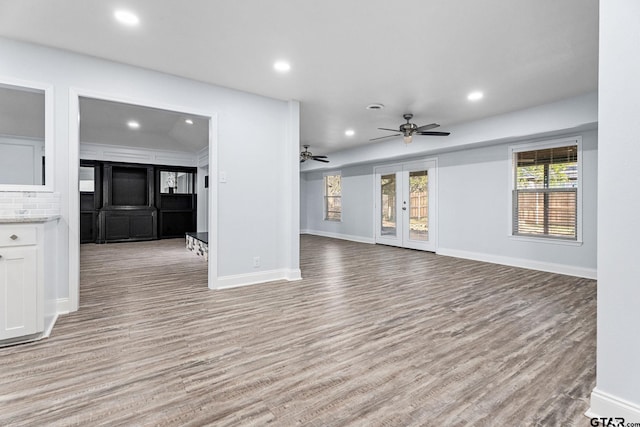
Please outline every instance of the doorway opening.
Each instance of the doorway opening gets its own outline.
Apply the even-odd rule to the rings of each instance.
[[[180,243],[184,251],[189,253],[185,233],[214,233],[205,240],[215,248],[215,208],[198,206],[201,202],[212,205],[215,199],[215,188],[211,192],[200,173],[209,171],[209,160],[215,153],[215,114],[199,111],[187,111],[181,107],[151,105],[145,101],[115,99],[105,95],[71,90],[70,117],[77,117],[77,133],[71,132],[70,151],[70,163],[78,165],[70,177],[70,262],[70,311],[79,309],[80,267],[80,242],[124,242],[117,245],[127,245],[144,240],[151,244],[158,239],[174,239],[174,247]],[[210,287],[217,267],[214,256],[200,258]]]

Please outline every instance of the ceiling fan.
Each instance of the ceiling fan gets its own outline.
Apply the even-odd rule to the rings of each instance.
[[[316,156],[312,154],[312,153],[308,151],[309,145],[303,145],[304,149],[305,150],[300,153],[300,161],[301,163],[306,161],[307,160],[315,160],[320,162],[329,163],[329,160],[326,160],[327,156],[323,155]]]
[[[436,123],[420,126],[410,122],[413,116],[411,113],[407,113],[402,116],[407,122],[400,125],[398,129],[379,128],[377,129],[395,132],[395,134],[371,139],[369,140],[371,141],[403,135],[403,139],[406,144],[411,143],[414,135],[442,136],[446,136],[450,135],[450,132],[443,132],[431,131],[429,130],[441,126]]]

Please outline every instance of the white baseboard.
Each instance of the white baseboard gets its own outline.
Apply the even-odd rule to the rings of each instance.
[[[66,314],[70,312],[70,303],[69,298],[58,298],[56,301],[56,310],[57,314]]]
[[[251,285],[280,280],[297,280],[301,279],[301,275],[300,270],[294,271],[296,270],[281,269],[279,270],[261,271],[253,273],[235,275],[223,276],[217,278],[213,289],[224,289]]]
[[[302,280],[301,271],[300,269],[289,269],[291,270],[286,270],[286,279],[289,281],[293,281]]]
[[[301,234],[307,234],[339,239],[363,243],[371,244],[375,244],[374,238],[359,236],[336,233],[314,230],[305,229],[300,231]]]
[[[591,405],[589,409],[585,414],[588,418],[624,418],[625,424],[630,423],[640,423],[640,406],[597,389],[596,386],[591,395]]]
[[[53,317],[46,326],[46,328],[42,336],[42,338],[47,338],[49,337],[58,318],[59,314],[55,314]]]
[[[597,270],[593,269],[560,264],[537,261],[525,259],[508,257],[482,253],[463,251],[454,249],[440,248],[435,252],[440,255],[448,256],[485,262],[535,270],[586,278],[593,279],[597,279]]]

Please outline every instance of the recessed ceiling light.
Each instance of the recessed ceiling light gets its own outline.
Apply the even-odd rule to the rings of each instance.
[[[137,129],[141,126],[140,125],[137,121],[132,120],[127,122],[128,127],[132,129]]]
[[[370,110],[380,110],[384,108],[384,105],[380,103],[372,103],[374,104],[369,104],[366,108]]]
[[[134,13],[130,11],[121,9],[114,12],[114,16],[119,23],[129,26],[134,26],[139,24],[139,20],[138,16]]]
[[[483,93],[479,91],[474,91],[469,94],[467,98],[471,101],[475,101],[479,100],[483,98]]]
[[[193,125],[194,121],[193,123],[193,120],[189,119],[185,119],[185,123],[191,125]]]
[[[356,133],[355,132],[353,129],[349,129],[345,131],[345,135],[348,136],[352,136]]]
[[[282,73],[290,71],[291,67],[289,63],[285,61],[278,61],[274,63],[274,69],[279,72],[283,72]]]

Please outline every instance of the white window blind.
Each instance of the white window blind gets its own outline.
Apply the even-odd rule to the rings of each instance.
[[[515,181],[513,193],[513,234],[522,236],[549,237],[573,240],[577,240],[578,168],[578,145],[573,145],[528,151],[514,152]]]

